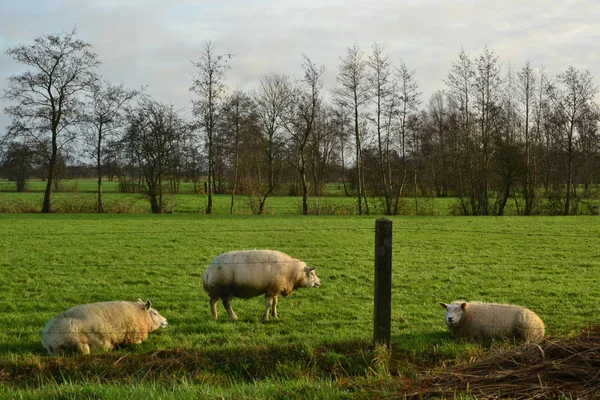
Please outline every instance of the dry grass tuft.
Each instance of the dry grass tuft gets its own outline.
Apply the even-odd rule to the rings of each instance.
[[[436,372],[431,375],[419,378],[413,384],[402,389],[397,397],[418,399],[445,396],[451,398],[459,394],[468,394],[478,398],[543,399],[554,399],[562,397],[581,398],[593,398],[600,393],[600,325],[586,330],[576,337],[572,337],[546,340],[539,345],[525,344],[518,347],[489,354],[476,361]]]

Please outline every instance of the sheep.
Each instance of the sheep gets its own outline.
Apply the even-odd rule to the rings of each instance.
[[[282,252],[273,250],[242,250],[227,252],[215,257],[210,263],[203,276],[203,288],[208,293],[212,318],[216,320],[218,317],[216,303],[220,297],[230,317],[234,321],[238,319],[231,306],[231,302],[234,297],[241,298],[250,298],[265,294],[265,307],[262,321],[268,321],[271,309],[273,318],[277,318],[278,295],[289,296],[295,288],[308,287],[318,287],[322,284],[315,272],[313,267],[307,267],[305,263]]]
[[[94,303],[75,306],[53,318],[47,323],[42,332],[42,345],[50,355],[69,353],[89,354],[93,350],[111,350],[117,345],[138,344],[148,339],[148,333],[167,325],[167,320],[151,307],[150,299],[144,302],[139,298],[137,302],[123,301],[114,301]]]
[[[503,304],[475,302],[454,301],[450,304],[440,303],[441,307],[445,308],[445,321],[453,337],[466,339],[471,341],[475,340],[496,339],[514,339],[532,343],[538,343],[543,339],[545,332],[545,326],[540,317],[532,311],[522,306]]]

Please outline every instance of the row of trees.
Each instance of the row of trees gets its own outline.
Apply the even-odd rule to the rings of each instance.
[[[269,197],[275,194],[301,194],[303,214],[309,214],[309,196],[323,196],[326,182],[339,182],[348,196],[355,195],[358,214],[370,213],[376,198],[385,214],[401,214],[409,196],[417,208],[420,196],[458,197],[460,212],[465,215],[502,215],[511,198],[521,214],[548,212],[567,214],[580,212],[581,197],[592,196],[598,169],[598,134],[599,110],[591,74],[571,67],[554,77],[527,62],[521,69],[503,68],[496,53],[486,47],[476,58],[461,50],[446,79],[444,89],[433,94],[424,108],[414,73],[401,61],[394,65],[380,45],[375,44],[368,55],[355,43],[339,61],[335,87],[326,89],[322,80],[325,69],[303,54],[300,78],[272,72],[262,77],[256,87],[248,92],[230,90],[226,81],[232,55],[218,54],[211,42],[205,44],[194,66],[192,116],[148,96],[144,90],[130,90],[121,85],[114,85],[98,75],[99,57],[73,32],[37,38],[33,45],[10,48],[7,53],[30,70],[9,78],[5,111],[13,120],[3,139],[3,166],[23,189],[28,167],[36,165],[45,171],[47,184],[42,212],[51,212],[51,198],[58,167],[68,161],[67,156],[80,149],[95,167],[98,180],[98,212],[102,212],[102,179],[117,177],[123,191],[141,190],[148,195],[153,213],[164,211],[163,191],[177,192],[181,181],[202,182],[208,199],[205,212],[212,213],[214,193],[231,193],[231,211],[237,195],[250,195],[261,214]]]

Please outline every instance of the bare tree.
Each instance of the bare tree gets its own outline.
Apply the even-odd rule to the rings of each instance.
[[[222,135],[226,144],[226,150],[231,172],[229,180],[231,193],[230,212],[233,215],[235,198],[237,190],[241,166],[242,146],[250,131],[256,129],[256,116],[253,109],[253,101],[249,96],[240,91],[235,91],[228,98],[224,111],[224,116],[221,123]]]
[[[149,197],[152,213],[162,213],[166,210],[163,198],[163,180],[167,172],[179,162],[178,157],[179,146],[184,140],[189,131],[188,127],[173,108],[146,97],[142,98],[138,106],[129,112],[127,128],[123,142],[139,167],[142,173],[145,184],[146,193]]]
[[[391,63],[383,52],[383,48],[379,44],[374,44],[372,48],[372,53],[368,60],[368,64],[370,68],[369,81],[369,87],[372,93],[370,97],[374,105],[374,120],[377,144],[379,163],[379,176],[383,190],[385,205],[385,213],[390,216],[393,212],[394,188],[394,184],[392,172],[392,122],[398,112],[397,107],[397,98],[391,77]]]
[[[522,125],[522,130],[525,149],[524,150],[525,154],[523,190],[525,203],[523,213],[526,215],[531,215],[535,198],[535,189],[536,165],[532,158],[532,149],[533,137],[532,132],[533,114],[533,107],[535,99],[536,85],[535,71],[532,69],[529,61],[527,61],[520,71],[517,72],[518,84],[518,101]]]
[[[36,39],[32,45],[22,45],[8,49],[7,54],[19,63],[31,68],[21,74],[10,77],[8,86],[3,97],[14,104],[6,107],[5,112],[13,119],[7,135],[14,137],[24,137],[28,141],[34,141],[44,147],[49,143],[46,153],[48,160],[48,171],[46,188],[43,203],[42,212],[52,212],[51,199],[59,151],[75,139],[76,131],[72,128],[80,119],[81,100],[80,94],[91,89],[96,79],[96,69],[100,64],[96,53],[91,51],[91,45],[77,38],[76,30],[67,33],[49,34]]]
[[[586,134],[591,132],[586,126],[597,124],[598,120],[597,114],[592,111],[596,109],[595,98],[597,90],[593,83],[592,77],[589,70],[579,71],[570,66],[566,71],[558,75],[556,82],[548,88],[548,93],[552,105],[551,116],[551,122],[553,126],[554,138],[560,150],[563,163],[565,191],[564,215],[568,215],[571,211],[572,200],[576,196],[574,179],[577,165],[584,161],[585,152],[583,147],[588,143]],[[590,124],[587,119],[591,119],[595,122]]]
[[[341,59],[338,74],[336,78],[338,85],[334,92],[339,104],[344,104],[351,108],[355,143],[355,158],[357,174],[356,180],[357,186],[357,202],[359,215],[363,215],[363,197],[366,198],[364,190],[364,173],[362,163],[362,150],[361,113],[369,98],[367,74],[367,62],[364,58],[364,54],[356,43],[352,47],[348,47],[346,57]],[[365,200],[365,209],[368,215],[368,204]]]
[[[541,169],[543,173],[542,179],[545,191],[549,192],[551,163],[550,148],[551,137],[549,133],[549,116],[548,79],[545,69],[542,65],[539,69],[539,78],[537,86],[537,92],[535,98],[533,111],[534,127],[534,136],[536,140],[543,143],[543,151],[540,157],[543,160]]]
[[[322,89],[323,87],[322,76],[325,70],[323,66],[317,66],[304,53],[302,67],[304,74],[303,78],[301,79],[302,87],[297,88],[295,95],[295,100],[287,121],[286,127],[289,134],[290,140],[288,147],[288,160],[293,167],[297,170],[302,184],[302,211],[303,215],[308,215],[309,210],[308,203],[309,192],[307,174],[307,168],[310,158],[314,156],[313,149],[310,145],[310,141],[313,136],[321,109],[322,105]]]
[[[430,126],[429,132],[431,133],[430,142],[432,156],[430,162],[430,166],[436,193],[438,197],[446,197],[449,195],[450,183],[450,164],[452,144],[452,138],[450,132],[450,117],[444,92],[438,91],[431,96],[427,109],[428,113],[428,119]]]
[[[475,73],[472,61],[467,53],[462,49],[459,55],[459,59],[453,63],[452,69],[447,78],[446,83],[449,89],[448,94],[450,105],[458,110],[458,125],[459,131],[456,136],[458,140],[454,143],[456,148],[454,161],[458,177],[458,193],[463,214],[468,214],[470,204],[470,213],[476,214],[475,183],[475,174],[472,157],[473,157],[474,146],[471,133],[472,129],[472,94],[474,85]],[[464,200],[467,195],[469,200]]]
[[[310,142],[312,147],[311,168],[313,184],[311,194],[320,197],[323,193],[328,176],[330,161],[332,160],[337,141],[337,137],[335,124],[334,113],[332,109],[325,105],[320,108],[315,126]]]
[[[497,55],[486,46],[483,52],[475,63],[475,98],[474,107],[479,125],[478,154],[478,178],[476,182],[476,198],[478,214],[489,215],[489,184],[490,178],[489,169],[493,152],[494,135],[500,134],[495,128],[499,126],[495,123],[500,113],[499,105],[502,91],[502,81]]]
[[[86,138],[87,150],[94,160],[96,164],[97,180],[97,209],[98,213],[103,213],[102,190],[102,186],[103,172],[102,168],[106,143],[124,123],[124,119],[122,114],[123,108],[139,92],[126,89],[123,84],[119,85],[112,85],[107,79],[101,78],[94,86],[89,96],[89,102],[83,120],[82,128],[85,133]]]
[[[348,136],[349,132],[346,128],[350,125],[350,118],[348,114],[348,108],[345,104],[337,103],[336,101],[336,106],[333,110],[334,131],[338,141],[338,148],[341,165],[341,178],[345,196],[350,196],[346,181],[346,165],[345,161],[346,145],[345,145],[348,140]]]
[[[258,189],[260,197],[259,204],[259,214],[263,214],[266,201],[279,184],[280,173],[283,155],[282,150],[284,143],[283,139],[284,121],[285,114],[289,109],[293,100],[291,84],[288,76],[271,73],[260,79],[259,86],[253,95],[257,116],[263,139],[266,161],[265,166],[267,178],[266,186],[261,183],[259,174]]]
[[[0,176],[3,176],[16,183],[16,192],[24,192],[28,176],[32,170],[37,155],[34,147],[26,143],[15,141],[11,141],[5,145],[5,149],[0,154]]]
[[[418,209],[418,182],[419,166],[418,162],[419,148],[419,143],[418,130],[416,125],[418,120],[417,113],[421,94],[418,90],[418,86],[414,75],[415,71],[410,71],[401,59],[399,67],[396,69],[397,77],[397,83],[396,88],[398,100],[398,135],[400,143],[402,170],[401,181],[397,190],[395,203],[396,207],[395,213],[397,213],[398,203],[407,174],[407,165],[406,161],[409,147],[410,147],[413,163],[413,176],[414,192],[416,208]]]
[[[213,210],[213,183],[215,179],[215,154],[214,150],[216,129],[217,124],[220,117],[227,89],[225,78],[226,73],[230,68],[228,61],[232,58],[231,54],[215,54],[214,44],[211,42],[204,43],[199,62],[194,62],[194,66],[197,70],[191,90],[198,95],[199,99],[192,102],[195,115],[201,120],[200,124],[204,130],[205,134],[205,144],[208,160],[207,194],[208,198],[206,213],[211,214]]]

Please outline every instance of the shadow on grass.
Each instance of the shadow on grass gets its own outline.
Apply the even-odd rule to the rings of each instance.
[[[433,353],[425,356],[420,352],[410,354],[393,344],[392,351],[382,358],[382,352],[369,341],[352,340],[316,345],[305,342],[293,343],[281,346],[244,346],[205,350],[194,348],[160,349],[145,353],[133,353],[123,349],[115,352],[60,357],[41,355],[41,345],[27,344],[23,350],[32,353],[0,360],[0,383],[16,387],[39,387],[47,384],[66,383],[127,383],[141,380],[162,383],[171,383],[183,380],[221,385],[234,381],[253,381],[267,379],[302,379],[309,378],[352,379],[376,375],[382,371],[389,375],[403,373],[407,365],[422,363],[421,367],[426,368],[437,362]],[[419,341],[409,335],[393,338],[393,341]],[[437,340],[442,336],[434,333],[429,340]]]

